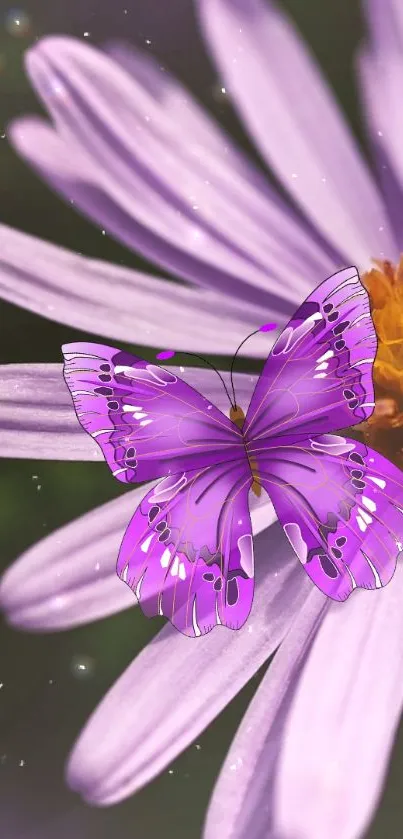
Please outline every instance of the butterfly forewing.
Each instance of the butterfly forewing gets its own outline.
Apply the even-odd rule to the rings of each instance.
[[[356,587],[375,588],[385,585],[393,574],[403,538],[403,517],[400,505],[403,500],[402,473],[384,458],[361,443],[332,433],[341,428],[357,424],[371,416],[374,405],[372,372],[377,346],[367,295],[353,267],[339,272],[320,285],[298,310],[274,346],[256,386],[246,418],[245,434],[249,459],[253,461],[260,485],[268,492],[287,537],[311,579],[330,598],[344,600]]]
[[[71,343],[62,347],[65,358],[64,376],[72,395],[75,409],[80,423],[100,446],[110,468],[117,479],[125,483],[140,482],[218,463],[226,463],[244,456],[244,448],[241,434],[234,424],[207,399],[169,370],[114,348],[94,343]]]
[[[327,279],[302,304],[273,347],[257,383],[247,414],[244,429],[247,438],[261,441],[264,448],[268,437],[306,439],[309,434],[319,434],[347,427],[363,421],[371,415],[374,405],[372,369],[377,347],[376,336],[370,313],[368,295],[360,282],[355,268],[348,268]]]

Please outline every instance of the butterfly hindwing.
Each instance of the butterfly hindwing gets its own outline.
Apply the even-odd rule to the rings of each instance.
[[[112,472],[117,479],[125,483],[140,482],[220,462],[225,462],[244,456],[242,437],[234,424],[207,399],[169,370],[109,346],[79,342],[62,346],[65,359],[64,375],[72,396],[76,412],[81,425],[98,443]]]
[[[325,434],[294,445],[279,445],[263,452],[260,448],[255,454],[262,485],[268,492],[285,533],[306,571],[316,585],[328,596],[343,601],[357,587],[372,589],[386,585],[393,575],[397,558],[403,547],[403,476],[400,470],[379,454],[357,441],[331,434]]]
[[[215,626],[222,624],[237,630],[247,619],[252,604],[254,585],[252,532],[248,503],[248,494],[251,483],[250,471],[242,464],[229,464],[225,470],[218,465],[162,479],[144,498],[135,513],[123,539],[117,565],[117,573],[135,593],[144,612],[149,617],[163,614],[184,634],[194,636],[205,634]]]
[[[376,336],[370,313],[368,296],[360,281],[355,268],[348,268],[337,273],[318,286],[300,307],[274,345],[260,376],[251,400],[243,429],[248,439],[264,441],[266,437],[305,439],[310,434],[321,434],[354,425],[368,418],[373,411],[374,399],[372,368],[377,348]]]

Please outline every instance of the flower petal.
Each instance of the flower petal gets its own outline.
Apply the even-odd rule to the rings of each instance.
[[[251,616],[245,628],[235,633],[222,627],[197,640],[189,639],[167,626],[139,655],[106,696],[87,724],[70,757],[67,774],[69,784],[88,801],[100,805],[112,804],[126,797],[153,778],[195,738],[238,692],[281,641],[294,613],[301,607],[309,589],[302,570],[291,556],[280,527],[276,524],[261,534],[256,545],[260,576]]]
[[[363,835],[378,801],[403,703],[403,665],[401,651],[403,636],[403,614],[401,608],[401,588],[403,580],[403,566],[399,564],[392,583],[372,596],[366,592],[357,592],[349,602],[330,606],[311,644],[305,641],[303,627],[296,621],[263,681],[245,717],[233,744],[214,794],[207,825],[206,839],[213,836],[257,839],[263,835],[296,836],[301,839],[349,839]],[[234,831],[218,830],[225,809],[235,827]],[[243,759],[235,778],[230,777],[230,765],[239,758]]]
[[[289,22],[276,8],[256,0],[197,0],[207,39],[232,98],[239,108],[256,142],[277,175],[319,230],[346,260],[366,269],[371,255],[394,259],[396,247],[387,225],[386,214],[381,197],[339,109],[315,64]]]
[[[401,52],[393,49],[386,54],[365,47],[359,54],[357,65],[362,95],[364,100],[366,121],[375,147],[381,151],[381,176],[388,176],[386,183],[388,190],[386,196],[393,225],[397,232],[397,240],[401,250],[402,244],[402,201],[403,179],[403,156],[400,139],[403,128],[403,120],[401,112],[401,92],[403,81],[403,68]]]
[[[108,616],[136,604],[136,600],[130,590],[118,578],[116,572],[116,561],[123,533],[137,505],[152,483],[123,495],[83,516],[38,542],[21,556],[3,575],[0,585],[0,604],[10,624],[31,631],[53,631],[69,628]]]
[[[400,114],[400,103],[389,99],[392,92],[388,84],[388,74],[385,70],[385,60],[388,64],[388,57],[380,56],[365,47],[358,53],[357,68],[364,108],[365,119],[372,144],[380,181],[391,224],[394,231],[396,240],[401,251],[403,244],[403,159],[400,146],[395,135],[396,130],[402,131],[403,126]],[[394,97],[398,94],[400,99],[401,57],[395,56],[397,82],[394,86]]]
[[[364,9],[370,29],[372,42],[377,51],[386,55],[392,50],[402,51],[403,47],[403,8],[399,0],[363,0]]]
[[[175,349],[198,350],[219,354],[231,353],[249,330],[262,322],[262,309],[253,305],[247,306],[213,291],[185,286],[98,260],[88,259],[80,255],[10,228],[0,225],[0,297],[50,319],[86,331],[132,343],[159,346],[170,345],[175,334]],[[250,345],[252,354],[259,354],[267,343],[257,340]]]
[[[287,833],[299,830],[303,839],[349,839],[364,832],[378,802],[403,704],[403,662],[401,653],[403,640],[403,614],[401,606],[403,566],[399,564],[391,584],[376,593],[359,592],[344,606],[330,610],[315,640],[295,696],[285,732],[276,792],[276,823]],[[307,792],[315,788],[315,801]],[[318,697],[312,713],[312,696]],[[301,754],[306,755],[304,762],[300,760]]]
[[[209,806],[203,835],[204,839],[247,839],[259,839],[263,836],[278,839],[268,830],[272,825],[272,788],[278,756],[282,743],[283,731],[289,705],[297,678],[304,664],[307,652],[328,604],[325,597],[314,587],[292,623],[291,627],[247,710],[224,763]]]
[[[167,107],[106,54],[71,38],[53,37],[44,39],[29,51],[27,61],[30,78],[55,121],[58,137],[48,138],[49,156],[37,139],[47,137],[37,121],[17,123],[10,135],[17,147],[54,185],[111,232],[151,259],[189,279],[259,302],[269,290],[281,300],[293,301],[293,291],[310,278],[312,270],[322,274],[332,270],[333,262],[312,239],[268,187],[261,191],[239,166],[233,168],[225,161],[230,140],[213,128],[214,145],[191,133],[190,143],[173,119]],[[66,153],[75,159],[74,184],[66,172]],[[107,206],[107,219],[101,216]]]
[[[62,365],[50,364],[11,364],[0,367],[0,457],[6,457],[61,460],[102,460],[102,454],[99,447],[89,435],[83,434],[74,411],[71,398],[63,378]]]

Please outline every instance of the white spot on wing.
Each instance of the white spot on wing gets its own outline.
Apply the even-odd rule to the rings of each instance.
[[[153,537],[153,534],[152,534],[147,537],[147,539],[142,543],[141,548],[141,550],[145,553],[147,553],[148,550]]]
[[[386,485],[386,481],[383,479],[376,477],[372,476],[368,476],[369,479],[382,489],[385,489]]]
[[[362,532],[365,532],[367,528],[367,524],[365,522],[361,517],[362,516],[357,515],[356,518],[357,522],[359,527]]]
[[[172,572],[170,572],[172,576],[176,576],[178,575],[179,565],[179,559],[177,555],[176,555],[172,564],[171,571]]]
[[[285,524],[283,527],[285,533],[292,547],[301,563],[305,565],[308,555],[308,548],[302,536],[300,527],[297,523],[291,522]]]
[[[195,636],[199,636],[201,635],[201,631],[199,627],[197,622],[196,601],[196,597],[195,597],[193,602],[192,615],[192,623]]]
[[[376,503],[371,499],[365,496],[362,496],[362,504],[371,512],[375,512],[376,510]]]
[[[140,600],[141,592],[141,588],[144,577],[146,572],[144,571],[137,584],[135,591],[135,596],[136,596],[138,600]]]
[[[375,567],[369,558],[363,550],[361,548],[361,552],[368,564],[371,569],[374,576],[375,582],[375,586],[376,588],[380,588],[382,587],[382,583],[378,573]]]
[[[163,551],[160,562],[162,567],[164,568],[168,567],[171,557],[171,553],[170,549],[167,548]]]
[[[317,359],[317,363],[320,363],[328,360],[329,359],[334,356],[334,352],[332,350],[328,350],[321,356]]]

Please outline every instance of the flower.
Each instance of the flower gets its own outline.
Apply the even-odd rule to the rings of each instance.
[[[1,295],[51,318],[123,340],[135,341],[170,346],[174,329],[178,332],[177,348],[214,353],[230,352],[251,324],[262,323],[262,312],[282,323],[316,283],[341,266],[355,263],[362,273],[381,324],[402,249],[403,163],[398,140],[397,82],[403,69],[399,27],[392,21],[392,0],[366,3],[373,38],[359,58],[369,132],[380,171],[379,183],[365,162],[329,90],[292,26],[275,8],[258,0],[197,0],[201,24],[226,88],[262,155],[299,208],[292,211],[252,165],[173,80],[147,59],[116,45],[108,54],[68,37],[42,39],[27,55],[28,73],[54,120],[54,128],[38,118],[20,118],[10,130],[15,147],[59,192],[111,234],[189,284],[178,285],[86,259],[9,230],[2,230]],[[279,650],[244,719],[214,792],[205,827],[206,839],[278,836],[282,839],[353,839],[363,833],[377,803],[403,701],[400,647],[403,633],[399,591],[400,565],[393,583],[380,593],[357,592],[346,604],[331,605],[311,586],[287,549],[277,523],[265,529],[269,508],[261,504],[254,509],[257,556],[257,593],[249,623],[238,634],[217,630],[194,643],[167,627],[137,657],[96,710],[74,748],[68,766],[68,782],[90,802],[105,805],[119,801],[152,778],[214,718],[278,646]],[[123,526],[145,488],[131,492],[60,530],[29,550],[3,577],[1,599],[11,623],[33,629],[61,628],[99,617],[130,605],[112,567]],[[94,457],[95,450],[74,423],[57,366],[11,367],[3,382],[2,418],[8,455],[26,456],[29,447],[38,446],[43,457]],[[397,354],[380,355],[392,335],[388,330],[376,362],[377,387],[384,381],[384,411],[396,397]],[[196,385],[221,405],[204,371],[186,371]],[[94,543],[103,575],[94,574]],[[251,377],[239,378],[246,399]],[[260,342],[251,350],[259,356],[267,345]],[[373,661],[380,671],[373,686]]]

